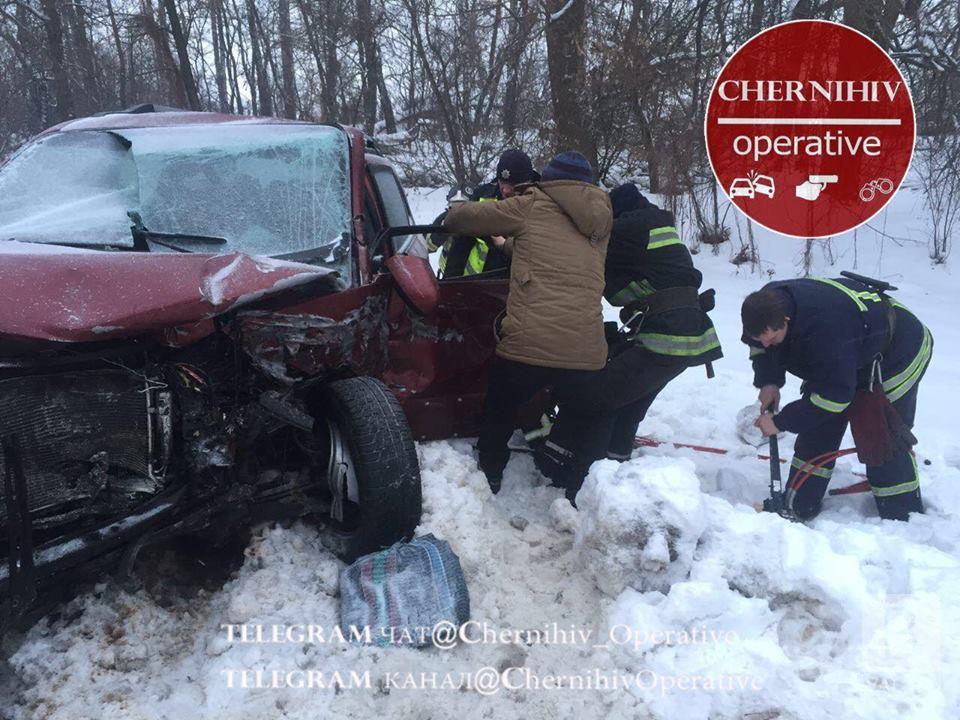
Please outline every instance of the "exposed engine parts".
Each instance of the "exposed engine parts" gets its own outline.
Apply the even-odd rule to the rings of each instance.
[[[48,528],[90,516],[108,515],[149,494],[154,494],[163,486],[173,446],[172,394],[159,371],[135,372],[124,369],[95,369],[84,371],[27,376],[0,381],[0,437],[18,437],[24,474],[30,489],[29,508],[35,528]],[[0,496],[0,524],[7,518],[7,506]]]

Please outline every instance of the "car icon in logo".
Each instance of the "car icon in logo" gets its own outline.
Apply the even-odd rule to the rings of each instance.
[[[752,186],[755,193],[763,194],[770,198],[773,198],[775,191],[775,184],[773,178],[763,175],[758,175],[753,178]]]
[[[731,184],[729,192],[729,196],[732,198],[743,196],[741,197],[755,198],[755,189],[753,183],[747,178],[737,178]]]

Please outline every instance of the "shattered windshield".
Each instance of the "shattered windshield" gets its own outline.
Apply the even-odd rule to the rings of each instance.
[[[317,261],[339,267],[349,256],[350,206],[348,150],[345,136],[337,128],[305,125],[231,123],[225,124],[55,133],[29,146],[0,170],[0,240],[122,246],[132,246],[130,211],[138,213],[145,228],[156,232],[225,237],[226,245],[187,245],[198,252],[241,252],[264,255],[281,255],[317,249]],[[153,251],[166,251],[162,246],[150,246]]]

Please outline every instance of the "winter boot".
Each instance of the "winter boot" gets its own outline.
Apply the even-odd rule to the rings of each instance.
[[[811,475],[806,480],[800,490],[793,494],[789,494],[790,509],[798,519],[802,521],[811,520],[819,514],[822,508],[822,501],[828,485],[829,479]]]
[[[505,468],[505,462],[500,454],[487,453],[475,451],[478,467],[484,472],[492,493],[495,495],[500,491],[502,482],[503,472]]]
[[[534,454],[534,461],[537,468],[554,486],[563,488],[567,499],[576,507],[575,499],[578,491],[582,485],[586,470],[578,460],[575,454],[551,441],[547,440]]]
[[[885,497],[874,496],[880,518],[904,521],[908,521],[910,512],[924,513],[924,508],[919,487],[914,491]]]

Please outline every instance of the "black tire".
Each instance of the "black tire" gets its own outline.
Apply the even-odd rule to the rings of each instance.
[[[327,432],[327,423],[333,424],[339,431],[349,449],[357,481],[359,504],[349,503],[349,521],[341,524],[328,517],[324,523],[324,543],[346,562],[412,536],[421,519],[421,476],[414,440],[405,416],[397,400],[382,382],[370,377],[357,377],[329,383],[318,392],[316,411],[318,432]]]

